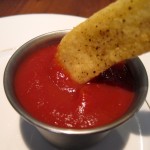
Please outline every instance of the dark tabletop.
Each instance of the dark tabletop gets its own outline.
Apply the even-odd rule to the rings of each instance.
[[[92,15],[95,12],[103,8],[115,0],[0,0],[0,17],[2,17],[14,15],[24,14],[43,13],[48,13],[63,14],[79,16],[84,17],[88,17]]]

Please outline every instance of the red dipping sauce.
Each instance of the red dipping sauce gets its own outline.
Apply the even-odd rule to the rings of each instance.
[[[47,124],[58,127],[80,129],[84,129],[107,125],[118,119],[127,112],[131,105],[134,100],[135,93],[134,88],[134,80],[125,62],[116,65],[112,67],[91,81],[85,84],[79,84],[72,81],[68,74],[65,70],[61,68],[57,61],[54,58],[55,54],[57,50],[57,44],[38,49],[24,59],[21,63],[16,73],[15,77],[14,84],[16,95],[23,108],[32,116],[38,120]]]

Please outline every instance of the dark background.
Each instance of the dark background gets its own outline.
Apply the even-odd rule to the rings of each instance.
[[[103,8],[115,0],[0,0],[0,17],[2,17],[14,15],[24,14],[41,13],[48,13],[65,14],[78,16],[87,17],[91,16],[93,13]]]

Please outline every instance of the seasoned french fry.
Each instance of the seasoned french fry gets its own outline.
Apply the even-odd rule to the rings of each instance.
[[[150,0],[118,0],[93,15],[88,19],[70,31],[62,40],[59,46],[56,56],[64,68],[65,67],[67,69],[73,79],[79,83],[84,83],[88,81],[107,69],[111,66],[123,60],[131,58],[146,52],[150,50]]]

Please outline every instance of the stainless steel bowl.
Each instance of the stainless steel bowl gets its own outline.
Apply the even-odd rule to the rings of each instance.
[[[17,50],[10,59],[6,67],[4,74],[4,87],[6,95],[9,101],[13,107],[24,119],[30,123],[39,130],[40,133],[49,141],[53,144],[59,147],[65,148],[80,148],[94,144],[100,141],[109,131],[125,122],[130,118],[139,110],[143,103],[146,97],[148,88],[148,79],[146,71],[142,63],[139,58],[135,58],[131,60],[128,61],[128,66],[132,73],[136,81],[136,95],[134,104],[132,106],[127,113],[118,120],[106,126],[89,129],[80,129],[82,130],[68,129],[60,128],[48,125],[41,122],[30,116],[22,107],[19,103],[16,97],[14,90],[13,82],[15,73],[19,64],[20,64],[21,60],[32,52],[36,50],[37,48],[45,46],[48,43],[53,43],[60,40],[68,31],[64,30],[66,31],[58,31],[45,34],[37,37],[33,39],[26,43]]]

